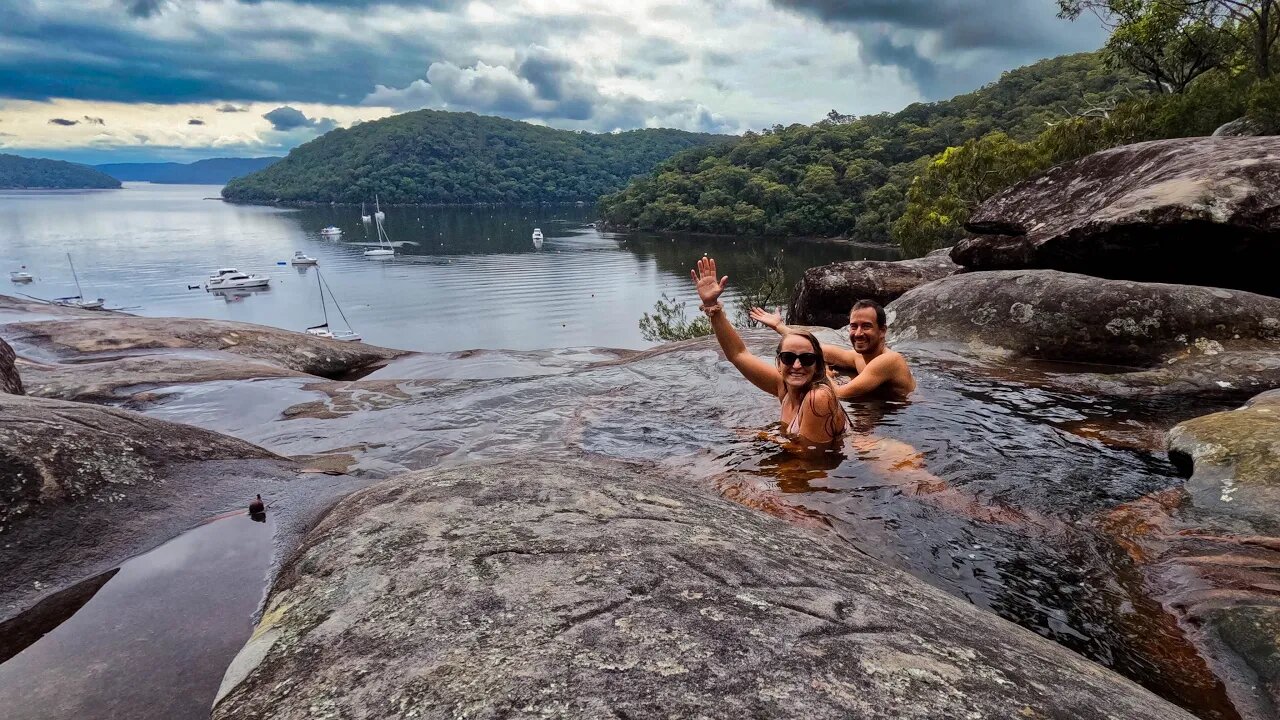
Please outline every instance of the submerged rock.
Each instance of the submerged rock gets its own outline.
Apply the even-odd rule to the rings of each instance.
[[[1153,141],[1109,149],[1057,167],[999,193],[979,206],[965,227],[979,236],[957,243],[951,255],[956,262],[972,270],[1047,268],[1119,279],[1209,285],[1280,295],[1280,274],[1258,270],[1280,266],[1280,137],[1215,137]]]
[[[811,268],[806,271],[794,290],[788,313],[788,323],[816,325],[838,328],[848,324],[851,306],[860,299],[870,299],[885,305],[919,285],[953,274],[960,268],[949,257],[950,248],[946,248],[915,259],[896,261],[865,260],[842,262]]]
[[[890,344],[923,341],[965,346],[975,350],[1054,360],[1149,366],[1179,355],[1212,355],[1228,350],[1280,350],[1280,299],[1239,291],[1204,287],[1110,280],[1050,270],[1024,270],[961,273],[913,289],[889,306]]]
[[[277,581],[258,629],[227,672],[212,717],[220,719],[336,717],[779,717],[838,718],[1104,717],[1171,720],[1191,716],[1106,669],[865,556],[831,537],[812,534],[649,471],[607,462],[558,457],[421,472],[398,477],[346,498],[312,531]]]
[[[407,352],[358,343],[346,343],[259,325],[204,319],[111,316],[106,317],[15,323],[0,327],[0,333],[16,344],[48,353],[55,359],[73,355],[123,353],[142,350],[188,350],[221,351],[273,364],[294,371],[327,377],[339,377],[373,368]]]
[[[20,395],[24,394],[24,387],[15,365],[16,357],[12,347],[0,338],[0,393]]]
[[[1171,430],[1168,438],[1169,450],[1174,462],[1191,473],[1186,486],[1193,503],[1207,510],[1248,520],[1274,534],[1280,534],[1280,390],[1273,390],[1257,396],[1239,409],[1204,416],[1181,423]]]
[[[58,586],[107,569],[226,507],[228,498],[293,476],[291,463],[253,444],[199,428],[151,419],[128,411],[40,398],[0,394],[0,525],[0,620]]]

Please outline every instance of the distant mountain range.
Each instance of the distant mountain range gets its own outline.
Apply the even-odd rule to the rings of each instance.
[[[0,189],[117,189],[122,185],[117,179],[87,166],[63,161],[24,157],[0,153]]]
[[[273,156],[253,158],[217,158],[202,160],[191,163],[116,163],[96,165],[96,169],[121,181],[140,181],[169,184],[225,184],[234,178],[249,174],[268,167],[282,158]]]

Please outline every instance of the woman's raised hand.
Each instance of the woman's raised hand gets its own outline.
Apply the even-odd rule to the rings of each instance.
[[[704,306],[714,305],[727,286],[728,277],[724,276],[717,281],[717,273],[715,259],[705,256],[697,261],[697,270],[691,270],[691,276],[695,283],[698,294]]]
[[[775,330],[782,324],[783,320],[780,313],[770,313],[762,308],[758,307],[754,307],[749,310],[749,315],[752,320],[759,323],[764,326]]]

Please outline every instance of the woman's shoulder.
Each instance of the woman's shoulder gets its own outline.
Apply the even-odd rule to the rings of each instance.
[[[835,391],[833,387],[824,383],[820,383],[813,386],[810,391],[806,394],[804,401],[804,406],[810,409],[816,409],[825,410],[829,407],[838,405],[839,401]]]

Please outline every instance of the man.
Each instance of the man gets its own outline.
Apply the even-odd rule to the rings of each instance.
[[[850,339],[854,349],[822,343],[821,348],[827,364],[854,371],[855,375],[850,382],[837,386],[838,397],[848,400],[870,398],[903,398],[915,390],[916,383],[903,356],[885,346],[887,323],[884,308],[873,300],[860,300],[852,306],[850,314]],[[750,315],[752,319],[784,335],[791,330],[784,324],[780,315],[770,313],[760,308],[751,308]]]

